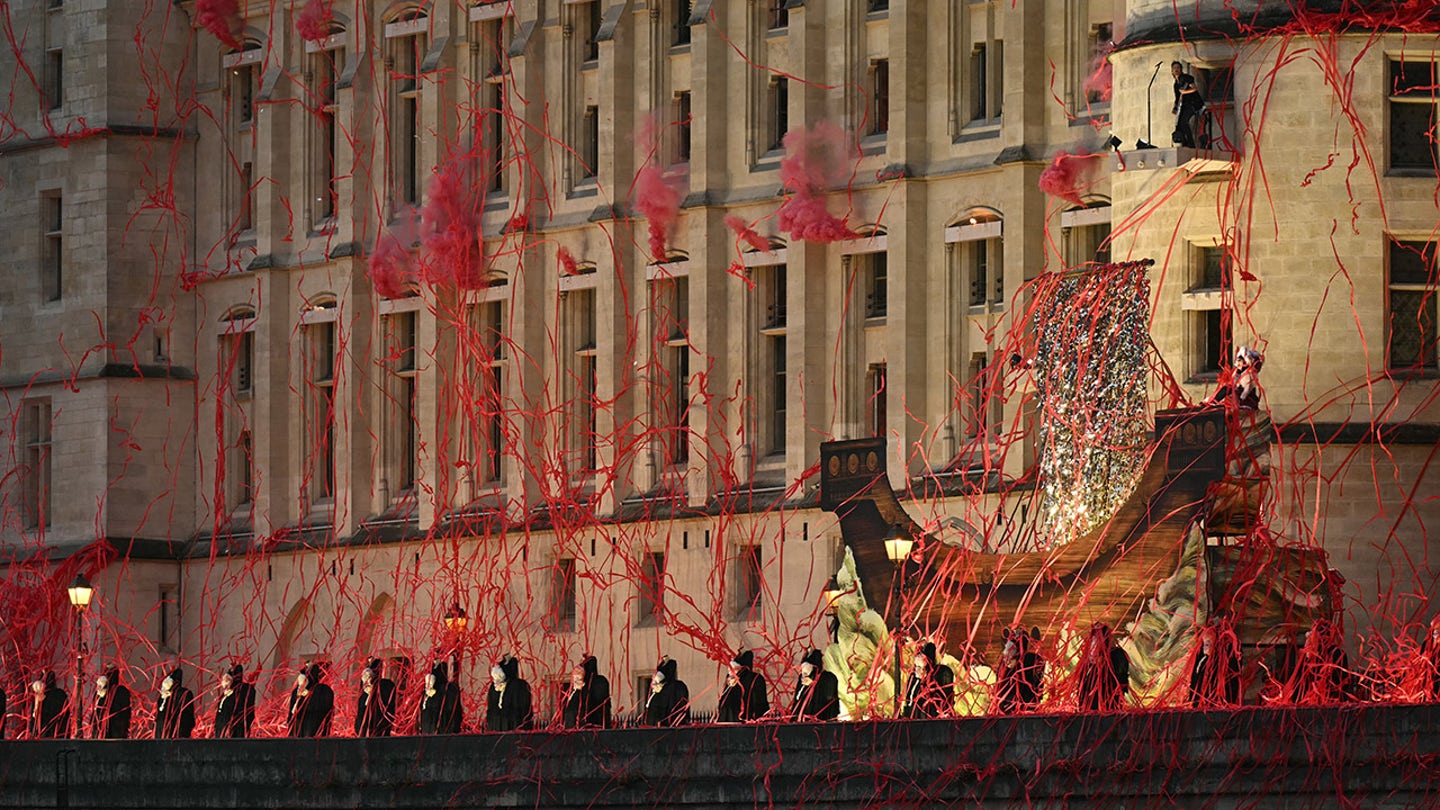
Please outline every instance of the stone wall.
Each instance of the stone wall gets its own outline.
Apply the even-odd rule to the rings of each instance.
[[[1329,806],[1347,800],[1366,806],[1434,806],[1440,786],[1435,776],[1440,710],[1433,706],[1366,706],[1329,709],[1176,712],[865,724],[785,725],[417,738],[160,742],[13,742],[0,744],[0,807],[204,808],[208,807],[405,808],[520,806],[537,808],[671,806],[694,807],[1008,806],[1013,804],[1124,807],[1293,803],[1298,806]]]

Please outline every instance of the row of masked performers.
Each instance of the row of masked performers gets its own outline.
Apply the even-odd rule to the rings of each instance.
[[[1248,699],[1281,704],[1321,704],[1360,699],[1359,679],[1350,669],[1338,626],[1320,619],[1305,634],[1274,645],[1246,666],[1233,625],[1222,616],[1199,631],[1185,690],[1187,703],[1199,707],[1238,705]],[[1010,714],[1063,706],[1089,712],[1119,711],[1129,703],[1130,659],[1108,626],[1096,622],[1083,641],[1073,675],[1049,684],[1039,630],[1005,629],[990,698],[990,713]],[[594,656],[587,655],[575,666],[554,718],[537,718],[530,686],[520,675],[518,659],[508,655],[491,668],[482,729],[489,731],[515,731],[547,726],[606,729],[615,725],[609,684]],[[423,734],[454,734],[466,727],[454,657],[433,663],[412,710],[401,719],[397,685],[383,673],[383,661],[372,658],[360,673],[352,731],[357,736],[388,736],[401,728]],[[789,711],[772,710],[767,679],[754,668],[754,652],[744,649],[730,661],[713,720],[726,723],[777,720],[808,722],[838,719],[841,712],[838,678],[824,668],[822,652],[813,649],[801,659]],[[198,702],[177,667],[162,680],[155,695],[153,722],[147,729],[132,728],[135,699],[113,667],[95,680],[95,702],[80,733],[96,738],[185,738],[194,735]],[[900,716],[917,719],[952,716],[957,695],[954,670],[942,663],[934,643],[924,643],[915,654],[911,670],[902,682]],[[297,672],[286,706],[284,733],[296,737],[332,736],[336,697],[320,664],[308,664]],[[649,687],[631,723],[674,727],[691,722],[690,692],[673,659],[663,658],[651,675]],[[219,738],[251,737],[255,730],[256,692],[237,663],[219,677],[211,734]],[[51,671],[32,682],[33,703],[25,724],[30,738],[63,738],[72,734],[69,698]],[[1439,621],[1421,645],[1419,663],[1405,665],[1407,677],[1423,669],[1416,692],[1428,700],[1440,696],[1440,663],[1424,668],[1424,662],[1440,658]],[[6,716],[5,696],[0,690],[0,722]]]

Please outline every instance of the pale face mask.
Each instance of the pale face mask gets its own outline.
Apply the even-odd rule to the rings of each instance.
[[[107,676],[101,675],[96,680],[96,687],[98,692],[103,696],[106,692],[109,682]]]
[[[367,668],[362,670],[361,677],[362,686],[363,685],[369,686],[373,681],[374,677],[374,670]]]
[[[584,669],[576,667],[572,672],[571,685],[572,689],[577,690],[584,688]]]
[[[308,685],[308,677],[303,673],[296,675],[295,688],[300,691],[305,691]]]
[[[656,671],[652,676],[651,681],[653,687],[658,687],[664,683],[666,679],[666,677],[664,673],[660,671]]]
[[[172,692],[174,688],[174,681],[172,677],[167,677],[162,682],[160,692],[162,696],[169,696]]]
[[[493,666],[490,672],[494,684],[498,686],[504,684],[506,680],[506,676],[504,671],[498,664]]]
[[[815,668],[813,664],[807,662],[802,664],[800,670],[803,678],[812,678],[815,674]]]
[[[437,680],[435,674],[426,674],[426,691],[432,694],[435,692]]]
[[[923,675],[926,671],[928,667],[928,662],[922,657],[917,657],[914,662],[913,670],[916,675]]]
[[[227,673],[222,675],[220,681],[221,689],[227,693],[230,692],[233,686],[233,681],[232,676]]]
[[[31,683],[31,690],[38,696],[43,695],[45,689],[43,681],[37,679]]]

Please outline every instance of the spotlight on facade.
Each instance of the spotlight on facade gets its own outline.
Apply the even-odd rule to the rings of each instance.
[[[837,610],[837,602],[846,592],[839,584],[836,577],[832,576],[826,584],[823,593],[826,605],[826,612],[833,615]]]
[[[1117,135],[1112,134],[1106,142],[1107,147],[1113,150],[1117,150],[1122,146],[1123,142]]]
[[[1135,149],[1140,150],[1150,150],[1156,148],[1154,145],[1143,139],[1137,141]]]

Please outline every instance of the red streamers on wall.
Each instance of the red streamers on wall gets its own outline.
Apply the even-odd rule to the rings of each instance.
[[[238,0],[197,0],[195,6],[197,24],[211,33],[229,48],[238,49],[242,47],[241,35],[243,30],[243,21],[240,14]]]
[[[1098,170],[1100,157],[1094,154],[1073,154],[1066,150],[1059,150],[1050,165],[1043,171],[1039,180],[1039,186],[1042,191],[1076,205],[1083,205],[1082,193],[1093,183]]]
[[[1091,65],[1089,74],[1085,80],[1083,89],[1089,94],[1095,94],[1100,102],[1108,102],[1112,99],[1113,87],[1113,69],[1108,59],[1110,48],[1107,47],[1103,52],[1096,56]]]
[[[822,243],[856,238],[857,234],[840,218],[830,213],[821,192],[843,179],[850,146],[846,133],[833,123],[822,121],[811,128],[794,129],[786,134],[783,141],[787,156],[781,161],[780,172],[784,188],[791,193],[776,212],[778,229],[794,239]]]
[[[328,0],[308,0],[296,21],[296,30],[302,39],[311,42],[319,42],[323,40],[331,33],[334,23],[332,11],[332,2]]]
[[[735,232],[739,239],[757,251],[768,251],[771,247],[768,239],[758,233],[741,217],[731,214],[724,218],[725,225]]]

